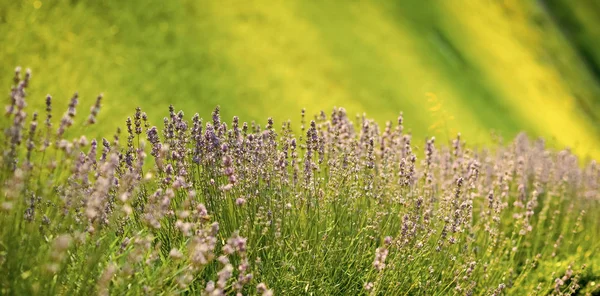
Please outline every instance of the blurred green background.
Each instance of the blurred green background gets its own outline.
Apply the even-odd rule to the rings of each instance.
[[[535,137],[543,136],[549,144],[560,148],[567,146],[583,157],[600,157],[600,2],[559,0],[496,0],[308,1],[191,1],[103,0],[87,1],[35,0],[18,1],[0,0],[0,34],[3,43],[0,49],[0,83],[8,92],[14,67],[20,65],[34,70],[29,103],[40,110],[47,92],[55,98],[55,118],[61,117],[73,92],[80,92],[79,119],[84,120],[98,93],[104,92],[105,99],[99,125],[85,130],[93,136],[108,136],[140,105],[149,115],[154,125],[160,125],[170,103],[190,116],[197,111],[206,119],[214,107],[220,105],[226,120],[237,114],[243,120],[264,123],[270,115],[279,122],[289,119],[297,122],[304,106],[310,115],[337,106],[344,106],[351,115],[364,112],[382,123],[395,119],[400,111],[404,111],[407,127],[419,139],[434,135],[444,142],[460,131],[472,145],[490,144],[495,133],[508,140],[522,130]]]

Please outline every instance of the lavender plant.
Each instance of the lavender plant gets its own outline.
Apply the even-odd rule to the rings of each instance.
[[[505,294],[562,295],[600,293],[599,259],[593,255],[599,250],[600,168],[594,160],[584,166],[569,150],[555,151],[546,148],[542,139],[532,142],[522,133],[512,143],[479,150],[469,148],[459,134],[449,146],[437,147],[434,138],[425,139],[423,148],[404,130],[402,114],[382,130],[376,122],[363,116],[352,121],[343,108],[335,108],[328,117],[323,111],[308,122],[302,110],[301,135],[296,136],[289,121],[277,128],[270,117],[265,125],[241,123],[236,116],[230,124],[221,119],[218,106],[206,122],[196,113],[189,122],[183,112],[170,107],[160,126],[153,126],[140,107],[126,122],[124,135],[119,130],[110,138],[88,140],[85,135],[74,135],[69,130],[76,123],[80,98],[75,93],[61,121],[55,126],[51,96],[47,96],[44,125],[38,125],[38,113],[27,114],[26,100],[31,74],[17,68],[3,124],[0,212],[0,294],[107,294],[296,295],[401,295],[501,295]],[[84,124],[94,124],[101,107],[101,94],[94,102]]]

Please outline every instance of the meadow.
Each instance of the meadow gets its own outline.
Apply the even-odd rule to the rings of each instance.
[[[0,0],[0,89],[6,89],[0,121],[0,295],[580,295],[600,295],[600,69],[600,6],[593,1],[542,0],[364,1],[292,1]]]
[[[92,101],[100,91],[106,96],[102,124],[85,132],[97,137],[110,133],[123,124],[130,110],[141,105],[152,118],[160,118],[170,104],[208,116],[216,104],[222,106],[224,119],[237,115],[249,121],[260,121],[270,116],[279,121],[300,120],[297,111],[305,107],[309,114],[342,106],[352,115],[365,113],[381,124],[403,111],[411,124],[410,131],[421,140],[430,135],[447,144],[460,131],[472,144],[480,146],[494,144],[498,136],[508,140],[525,130],[531,137],[544,137],[552,148],[562,149],[565,145],[587,160],[600,157],[600,88],[598,70],[600,51],[594,42],[599,24],[594,1],[534,0],[473,1],[467,0],[426,2],[413,0],[393,1],[329,1],[322,3],[295,1],[274,4],[269,1],[154,1],[0,0],[0,33],[5,45],[0,50],[0,66],[6,73],[18,65],[34,69],[38,79],[31,90],[37,108],[43,109],[43,96],[50,92],[57,104],[65,107],[75,90],[86,100]],[[10,86],[10,78],[2,74],[0,86]]]
[[[44,112],[29,112],[26,89],[35,83],[30,71],[17,68],[2,127],[0,218],[0,294],[11,295],[275,295],[597,295],[600,291],[599,257],[600,245],[599,207],[600,167],[594,160],[581,167],[579,158],[568,150],[549,150],[542,139],[533,141],[521,133],[510,143],[480,149],[467,146],[459,133],[449,146],[439,145],[435,138],[427,138],[419,151],[402,113],[381,127],[372,118],[350,117],[343,107],[311,116],[302,111],[300,122],[266,120],[261,124],[234,117],[231,122],[222,118],[219,106],[207,120],[169,107],[162,121],[151,117],[138,107],[112,137],[98,139],[68,132],[81,122],[80,130],[97,124],[104,98],[85,103],[74,93],[65,111],[54,107],[52,96],[46,96]],[[302,132],[295,135],[293,125]]]

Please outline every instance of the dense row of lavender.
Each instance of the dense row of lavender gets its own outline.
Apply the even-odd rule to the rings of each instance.
[[[173,294],[185,292],[208,295],[241,294],[387,295],[392,294],[544,294],[599,293],[595,281],[600,281],[600,273],[592,267],[600,262],[593,254],[599,250],[600,167],[593,161],[582,168],[577,158],[566,150],[557,152],[546,149],[542,140],[531,142],[521,134],[512,143],[489,150],[470,150],[459,136],[447,147],[438,148],[433,138],[416,142],[404,129],[402,116],[381,130],[375,122],[362,116],[351,120],[342,108],[307,119],[302,111],[301,136],[295,136],[289,121],[277,127],[270,118],[265,125],[241,123],[236,116],[230,124],[220,119],[218,107],[206,123],[196,114],[189,120],[171,107],[160,128],[153,125],[139,107],[129,120],[123,133],[117,132],[111,139],[91,140],[74,132],[79,97],[75,93],[63,117],[55,121],[51,96],[46,97],[46,111],[41,113],[26,114],[26,89],[32,76],[17,69],[3,126],[0,217],[0,294]],[[95,124],[102,97],[98,97],[83,125]]]

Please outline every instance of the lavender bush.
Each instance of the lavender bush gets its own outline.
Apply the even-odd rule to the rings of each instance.
[[[25,97],[31,74],[17,69],[3,126],[0,210],[0,294],[28,295],[33,294],[106,294],[297,295],[409,295],[600,294],[599,257],[600,167],[593,161],[582,167],[578,158],[567,150],[553,151],[545,148],[543,140],[532,142],[522,134],[511,143],[481,150],[468,149],[460,135],[447,147],[437,145],[433,138],[417,141],[404,131],[402,115],[382,128],[364,116],[351,119],[341,107],[307,120],[303,111],[299,136],[294,135],[290,121],[277,127],[271,118],[263,125],[242,123],[236,116],[230,124],[223,121],[217,107],[206,122],[196,114],[189,119],[172,107],[159,128],[138,108],[124,127],[108,139],[91,139],[68,132],[78,117],[79,97],[75,93],[64,115],[55,123],[51,96],[47,96],[45,113],[27,114]],[[93,104],[84,124],[95,124],[102,100],[100,95]]]

